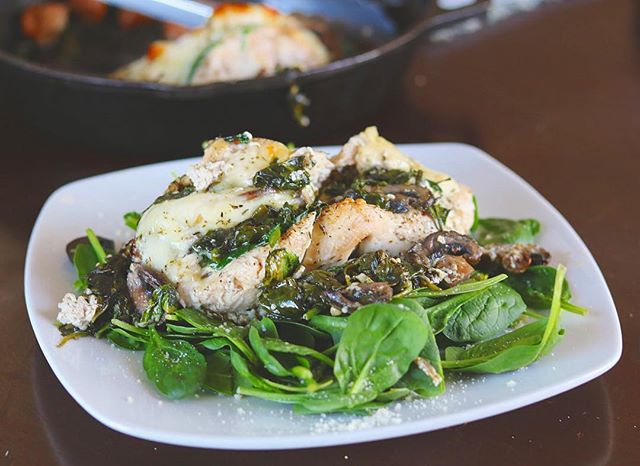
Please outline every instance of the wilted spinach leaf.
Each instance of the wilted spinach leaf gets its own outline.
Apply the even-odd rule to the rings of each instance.
[[[160,286],[154,290],[146,308],[141,315],[137,325],[143,327],[161,322],[166,314],[174,313],[180,305],[177,291],[170,285],[165,284]]]
[[[301,156],[297,156],[278,163],[274,163],[256,173],[253,178],[253,183],[256,187],[265,189],[269,188],[277,191],[290,190],[297,191],[310,184],[310,176],[305,167],[305,157]]]
[[[265,263],[265,276],[263,282],[264,285],[269,285],[274,280],[281,281],[293,274],[299,265],[299,260],[296,255],[284,249],[275,249],[270,252]]]

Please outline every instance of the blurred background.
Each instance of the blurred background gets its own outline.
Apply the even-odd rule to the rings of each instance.
[[[244,130],[300,145],[343,141],[351,134],[368,124],[385,122],[385,110],[402,100],[403,112],[427,109],[421,101],[436,89],[430,81],[442,73],[439,67],[424,67],[426,57],[483,31],[489,31],[504,20],[541,10],[568,8],[570,2],[533,0],[275,0],[266,3],[286,15],[287,24],[279,24],[259,10],[259,5],[234,4],[193,2],[185,0],[76,0],[60,1],[5,0],[0,8],[0,71],[3,76],[4,101],[15,110],[14,115],[53,138],[98,151],[178,157],[197,154],[201,142],[214,136],[235,134]],[[532,44],[524,43],[512,49],[524,58]],[[265,46],[266,30],[282,40]],[[481,82],[466,80],[465,89],[477,88]],[[461,78],[471,69],[471,61],[458,73]],[[546,36],[532,39],[546,45]],[[317,44],[302,35],[310,32]],[[502,79],[505,70],[491,77]],[[207,23],[206,16],[214,13],[212,22]],[[302,30],[291,33],[291,26]]]

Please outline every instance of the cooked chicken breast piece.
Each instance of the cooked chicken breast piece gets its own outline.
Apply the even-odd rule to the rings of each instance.
[[[282,14],[270,7],[259,4],[223,4],[218,6],[206,26],[184,34],[174,41],[158,41],[151,44],[146,55],[114,73],[114,77],[131,80],[148,81],[180,85],[192,85],[224,81],[248,79],[272,75],[283,69],[299,69],[304,70],[325,64],[329,61],[329,52],[316,35],[305,27],[293,16]]]
[[[253,137],[247,132],[232,138],[218,138],[206,144],[204,158],[189,168],[187,174],[172,184],[165,199],[155,203],[144,212],[138,225],[136,243],[142,265],[165,278],[176,287],[183,301],[188,305],[217,314],[227,313],[229,319],[240,321],[246,317],[242,313],[253,306],[259,285],[264,275],[264,262],[273,248],[287,248],[302,260],[310,241],[315,214],[308,215],[302,220],[288,229],[274,246],[264,245],[258,246],[241,255],[219,270],[203,265],[192,247],[197,240],[210,231],[231,228],[250,218],[264,205],[281,210],[285,205],[303,207],[314,201],[318,188],[334,167],[325,153],[308,148],[301,148],[294,151],[275,141]],[[256,173],[274,164],[288,161],[295,157],[300,157],[309,182],[302,190],[259,189],[252,184]],[[189,194],[181,196],[179,189]]]
[[[314,225],[311,244],[304,259],[303,265],[310,269],[320,267],[326,268],[345,263],[356,249],[359,254],[383,250],[395,255],[409,248],[413,243],[422,239],[437,230],[435,223],[425,214],[415,211],[402,214],[397,214],[367,203],[361,199],[354,200],[347,198],[324,209]]]
[[[324,209],[314,226],[312,242],[303,262],[306,268],[328,267],[344,263],[354,252],[358,254],[379,250],[384,250],[395,256],[439,229],[430,214],[412,207],[402,213],[395,213],[359,199],[355,200],[346,198]],[[413,169],[422,170],[424,187],[429,187],[429,181],[436,183],[440,189],[435,202],[449,211],[444,228],[466,234],[473,223],[475,208],[471,191],[444,174],[428,169],[401,152],[397,147],[379,135],[376,127],[370,127],[361,133],[352,137],[332,160],[338,171],[354,165],[360,174],[375,168],[380,169],[409,171]]]
[[[203,275],[196,254],[189,254],[182,260],[169,265],[170,273],[177,277],[177,290],[187,306],[195,307],[208,313],[224,317],[237,323],[247,323],[254,315],[253,308],[259,293],[259,287],[265,277],[265,263],[270,251],[277,249],[285,249],[294,254],[301,261],[311,242],[311,233],[316,215],[312,212],[300,222],[290,228],[274,247],[266,245],[254,249],[242,255],[221,270]]]
[[[361,174],[373,168],[396,169],[407,171],[413,169],[421,170],[425,179],[437,183],[442,191],[438,203],[450,211],[446,221],[446,228],[464,234],[468,233],[473,224],[475,208],[471,190],[445,174],[429,169],[400,151],[393,143],[380,136],[376,127],[368,127],[362,132],[350,138],[337,156],[333,157],[332,161],[338,170],[354,164]]]

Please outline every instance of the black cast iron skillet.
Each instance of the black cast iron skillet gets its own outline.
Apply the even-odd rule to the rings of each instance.
[[[387,0],[386,13],[395,26],[396,35],[375,48],[306,72],[291,71],[271,77],[236,82],[218,83],[193,87],[180,87],[149,83],[120,81],[100,75],[75,71],[82,63],[67,64],[73,71],[24,59],[0,48],[0,77],[5,96],[20,114],[39,127],[60,137],[108,151],[156,153],[160,156],[198,154],[201,141],[220,135],[230,135],[247,129],[254,134],[299,144],[318,143],[356,127],[368,124],[371,117],[378,111],[389,89],[400,74],[418,38],[428,26],[426,15],[430,2],[423,0]],[[24,0],[11,0],[3,4],[0,14],[0,33],[4,38],[3,45],[8,43],[7,35],[15,34],[16,14],[24,4],[34,3]],[[295,102],[304,102],[306,98],[311,103],[302,110],[311,123],[305,128],[294,115]],[[118,35],[104,38],[117,46]]]

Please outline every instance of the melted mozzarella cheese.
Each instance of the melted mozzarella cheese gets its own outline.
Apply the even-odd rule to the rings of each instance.
[[[292,204],[299,203],[291,193],[283,192],[256,193],[255,189],[241,189],[228,192],[214,194],[203,192],[196,192],[182,198],[161,202],[150,207],[142,216],[138,225],[136,242],[144,264],[154,270],[167,273],[170,262],[183,258],[199,235],[215,229],[230,228],[251,217],[257,208],[265,204],[279,209],[286,203]],[[178,278],[167,275],[170,280],[174,281]]]

